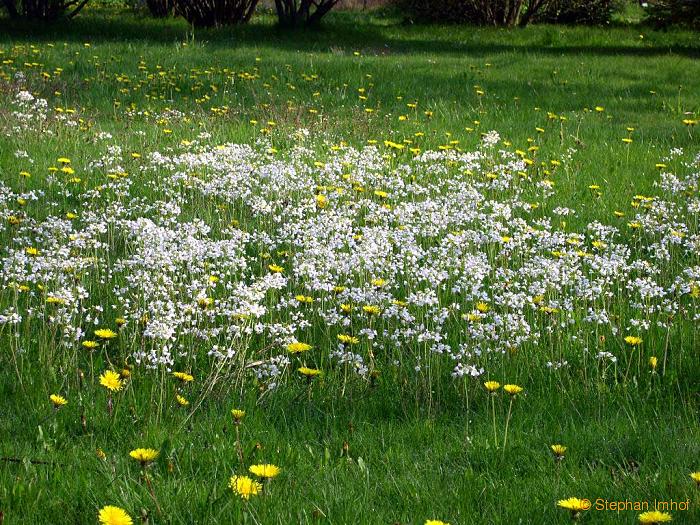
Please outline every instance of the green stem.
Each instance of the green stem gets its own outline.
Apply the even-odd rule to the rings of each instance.
[[[493,425],[494,439],[495,447],[498,447],[498,441],[496,424],[495,405],[495,397],[492,393],[491,395],[492,405],[492,419]]]
[[[235,422],[236,440],[237,451],[239,459],[239,461],[242,468],[244,464],[244,462],[242,448],[240,440],[239,424]]]
[[[511,396],[505,427],[504,434],[503,455],[505,451],[507,441],[509,422],[511,416],[513,401],[513,396]]]

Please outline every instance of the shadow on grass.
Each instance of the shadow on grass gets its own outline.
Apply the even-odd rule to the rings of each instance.
[[[556,56],[569,55],[648,57],[672,55],[700,58],[700,40],[689,38],[681,42],[671,40],[662,44],[647,44],[643,47],[616,43],[615,34],[590,45],[579,43],[585,40],[586,28],[567,28],[551,26],[511,30],[512,38],[510,43],[504,43],[506,29],[428,26],[405,26],[397,19],[386,18],[379,24],[371,16],[344,12],[329,14],[324,25],[314,30],[288,30],[277,28],[273,15],[263,14],[247,25],[212,29],[192,29],[181,19],[153,19],[142,13],[97,9],[86,13],[69,22],[46,24],[11,21],[5,18],[0,18],[0,42],[26,41],[107,43],[114,42],[144,42],[156,44],[168,44],[192,39],[219,47],[257,46],[292,51],[328,52],[340,48],[360,49],[372,54],[424,53],[462,55],[484,55],[506,52],[529,52]],[[561,42],[562,33],[570,43]],[[597,30],[601,35],[606,30]]]

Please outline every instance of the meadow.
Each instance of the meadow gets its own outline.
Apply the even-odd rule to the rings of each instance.
[[[264,13],[244,27],[194,31],[182,22],[92,7],[68,24],[40,27],[0,22],[0,524],[382,523],[391,524],[612,523],[700,523],[700,229],[700,44],[696,33],[620,23],[606,28],[539,26],[516,30],[406,25],[388,13],[333,12],[319,31],[278,31]]]

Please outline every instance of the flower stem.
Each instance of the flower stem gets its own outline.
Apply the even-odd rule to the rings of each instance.
[[[149,477],[144,468],[143,475],[143,476],[145,480],[151,496],[156,505],[157,510],[159,515],[162,516],[162,513],[163,514],[158,501],[156,497]]]
[[[506,446],[509,425],[509,421],[511,416],[513,401],[513,396],[511,396],[505,427],[504,434],[504,441],[502,454],[503,453],[504,455]]]
[[[492,420],[493,424],[494,440],[495,447],[498,447],[498,441],[496,424],[495,405],[495,396],[491,394],[492,408]]]
[[[239,461],[241,466],[243,466],[244,462],[242,448],[240,440],[239,424],[237,423],[233,426],[235,426],[236,436],[236,444]]]

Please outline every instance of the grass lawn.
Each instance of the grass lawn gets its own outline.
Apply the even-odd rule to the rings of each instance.
[[[543,524],[571,522],[573,515],[556,503],[569,497],[588,498],[594,507],[580,514],[580,523],[638,523],[639,513],[665,501],[675,523],[700,523],[700,485],[688,475],[700,469],[700,307],[700,248],[698,190],[700,167],[700,44],[697,33],[630,26],[595,28],[540,26],[517,30],[408,26],[389,16],[335,12],[318,32],[278,32],[265,14],[243,28],[193,31],[180,21],[154,20],[105,8],[89,8],[72,22],[41,29],[0,23],[0,524],[97,523],[98,509],[111,504],[125,509],[136,523],[360,523]],[[282,472],[249,500],[234,493],[228,481],[257,463],[274,463]],[[142,466],[128,455],[139,446],[159,450],[157,459]],[[521,393],[486,392],[487,380],[521,385]],[[610,509],[617,501],[648,502],[649,508]],[[99,380],[108,369],[121,374],[111,389]],[[310,350],[288,351],[294,340],[311,344]],[[474,373],[455,373],[455,363],[473,366]],[[553,443],[567,446],[561,459],[549,449]],[[499,133],[497,145],[486,148],[492,129]],[[233,408],[246,411],[238,425],[230,413]]]

